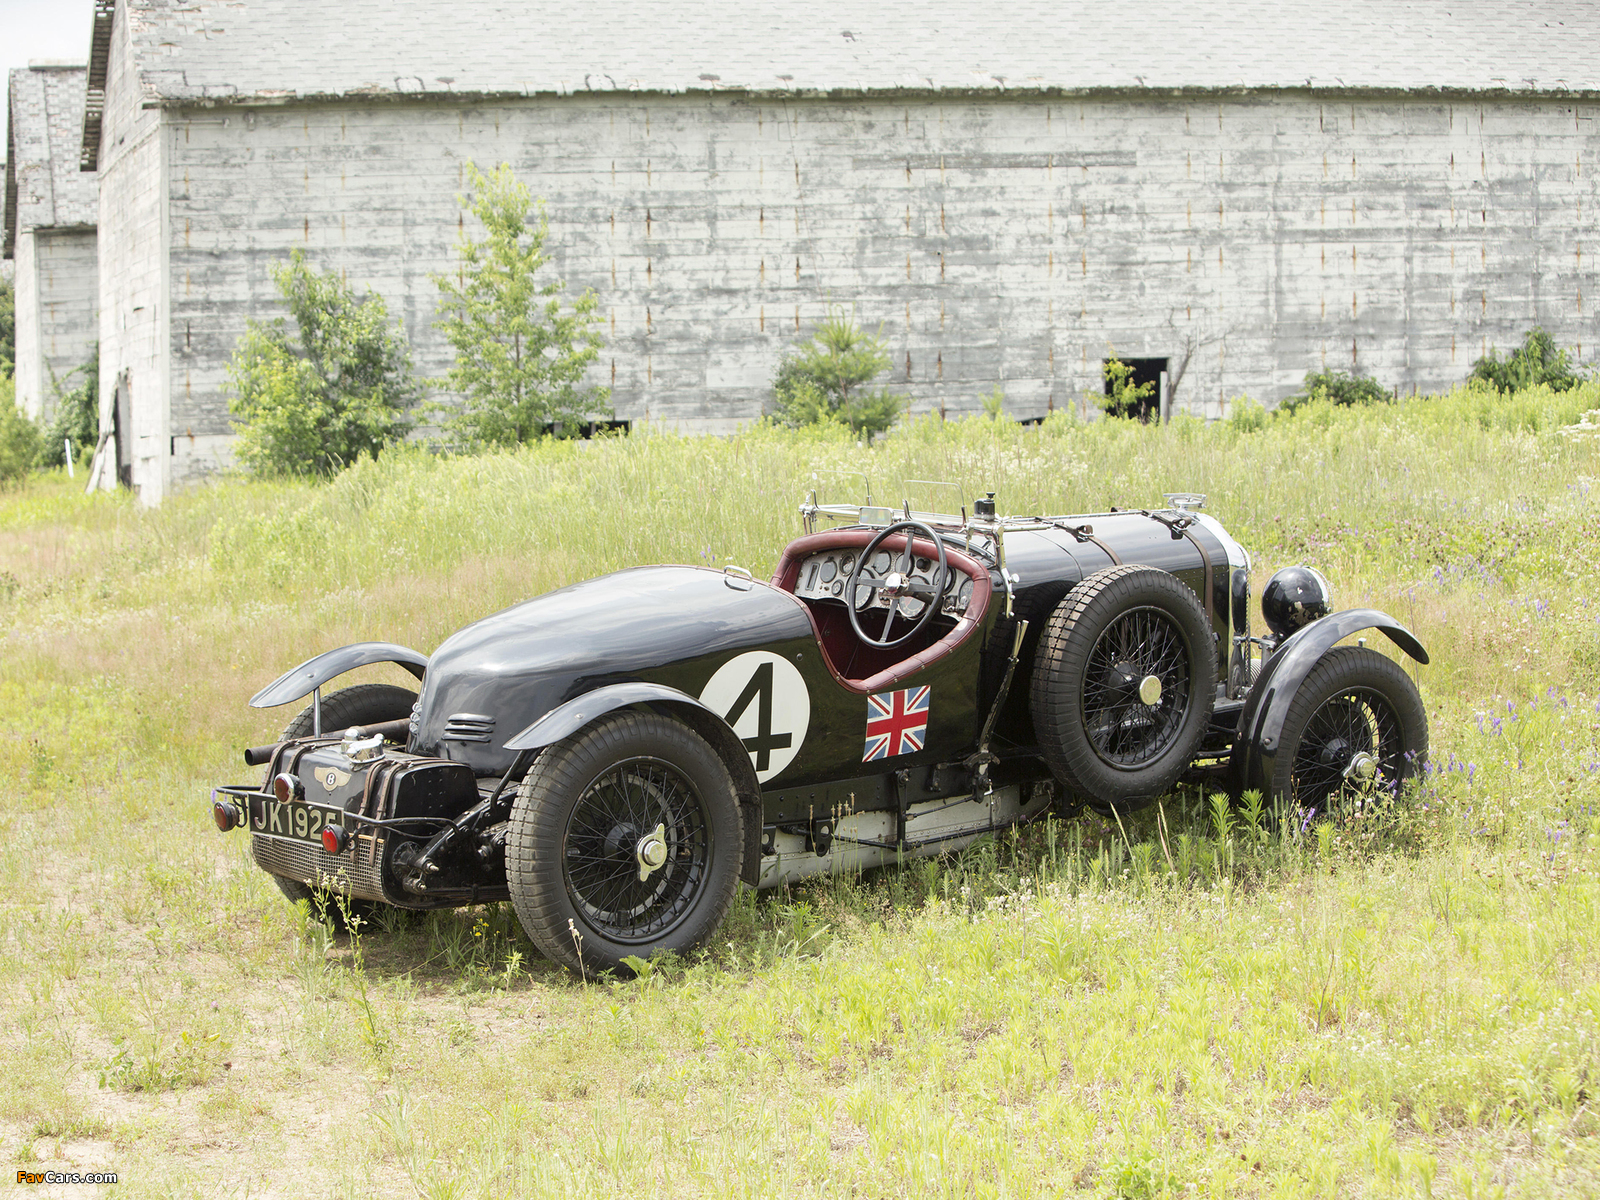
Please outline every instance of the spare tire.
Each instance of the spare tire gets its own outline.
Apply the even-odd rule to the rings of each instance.
[[[1215,700],[1217,670],[1213,635],[1195,592],[1167,570],[1132,564],[1109,567],[1089,575],[1062,600],[1051,616],[1034,667],[1029,705],[1041,751],[1055,778],[1101,811],[1127,811],[1143,806],[1168,790],[1186,767],[1205,732]]]

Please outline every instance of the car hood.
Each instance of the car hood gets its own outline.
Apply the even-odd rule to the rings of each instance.
[[[413,751],[470,763],[480,775],[507,770],[516,756],[501,748],[507,740],[560,703],[606,684],[644,679],[664,681],[696,695],[728,651],[811,635],[804,609],[792,596],[767,585],[702,567],[658,566],[629,569],[575,584],[502,610],[451,635],[430,657],[409,740]]]

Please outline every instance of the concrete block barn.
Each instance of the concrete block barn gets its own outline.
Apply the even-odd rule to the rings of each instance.
[[[98,203],[95,175],[79,171],[79,149],[85,106],[86,73],[83,64],[37,62],[11,72],[7,91],[8,155],[5,167],[3,255],[14,263],[16,314],[16,401],[34,418],[53,415],[57,390],[80,386],[98,335],[96,218]]]
[[[1237,393],[1274,402],[1315,368],[1357,368],[1407,392],[1456,382],[1489,345],[1511,346],[1534,323],[1592,355],[1600,114],[1600,7],[1581,3],[1082,3],[807,5],[694,0],[667,7],[608,0],[582,6],[405,0],[97,0],[81,165],[99,172],[101,392],[128,415],[119,432],[132,483],[149,502],[227,458],[226,362],[248,320],[282,313],[268,269],[294,251],[386,296],[429,376],[449,367],[431,274],[452,268],[465,164],[509,162],[548,204],[555,271],[599,296],[607,343],[593,378],[612,387],[617,417],[683,430],[726,431],[760,414],[780,355],[838,303],[884,334],[914,411],[968,412],[998,383],[1014,416],[1038,416],[1101,390],[1101,363],[1112,349],[1145,374],[1166,370],[1174,408],[1216,416]]]

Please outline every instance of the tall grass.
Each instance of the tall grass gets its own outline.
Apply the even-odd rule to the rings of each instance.
[[[1590,386],[1495,399],[1467,390],[1367,409],[1306,408],[1291,419],[1200,424],[918,422],[874,443],[759,429],[727,440],[646,436],[453,460],[411,450],[359,465],[324,486],[224,480],[147,511],[50,476],[0,496],[0,939],[0,1020],[13,1060],[0,1094],[0,1133],[18,1166],[122,1171],[119,1193],[651,1194],[1268,1195],[1590,1195],[1600,1191],[1600,953],[1595,946],[1600,777],[1600,608],[1595,608],[1597,442],[1558,432],[1600,401]],[[284,668],[331,644],[373,636],[429,649],[464,622],[529,595],[636,562],[737,563],[763,575],[793,534],[802,495],[860,499],[864,478],[877,501],[947,509],[993,488],[1002,512],[1069,512],[1158,503],[1162,491],[1195,490],[1256,556],[1256,578],[1297,560],[1328,572],[1340,604],[1384,607],[1416,630],[1435,660],[1417,673],[1432,724],[1433,764],[1405,802],[1299,830],[1187,784],[1133,821],[1059,818],[944,860],[757,897],[743,893],[718,942],[696,961],[661,963],[632,982],[572,980],[539,960],[504,907],[377,922],[344,939],[284,903],[235,839],[210,830],[204,792],[241,774],[236,749],[272,736],[290,713],[252,713],[244,699]]]

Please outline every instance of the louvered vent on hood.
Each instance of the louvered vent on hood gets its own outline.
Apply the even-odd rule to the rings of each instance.
[[[442,740],[469,743],[489,743],[493,735],[495,724],[495,717],[468,713],[459,713],[448,716]]]

